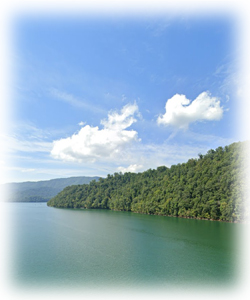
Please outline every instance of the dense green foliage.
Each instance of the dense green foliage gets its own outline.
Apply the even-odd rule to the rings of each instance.
[[[108,175],[106,179],[101,178],[97,181],[93,181],[88,185],[78,185],[67,187],[55,197],[50,200],[46,205],[65,208],[97,208],[128,211],[148,214],[152,214],[181,217],[207,219],[227,221],[231,222],[243,220],[244,214],[243,208],[244,196],[244,180],[242,180],[244,166],[243,161],[243,150],[245,143],[235,143],[223,148],[220,147],[215,150],[209,150],[206,155],[199,154],[199,159],[191,159],[186,163],[171,166],[170,168],[163,166],[159,167],[155,170],[150,169],[144,172],[136,174],[131,173]]]
[[[66,186],[80,184],[87,184],[94,179],[98,180],[100,177],[91,177],[79,176],[81,177],[62,178],[43,181],[33,182],[11,183],[3,185],[6,190],[8,191],[7,196],[7,201],[16,202],[46,202],[63,190]]]

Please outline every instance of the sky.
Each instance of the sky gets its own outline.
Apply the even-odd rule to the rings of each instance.
[[[227,14],[199,16],[166,14],[131,17],[71,15],[20,15],[13,19],[11,30],[12,61],[11,70],[11,120],[8,131],[3,138],[8,146],[7,165],[2,161],[2,167],[6,169],[5,182],[16,182],[46,180],[56,178],[78,176],[106,176],[115,172],[141,172],[164,165],[168,167],[174,164],[186,162],[189,158],[198,158],[199,153],[205,154],[208,150],[240,141],[237,128],[237,112],[239,99],[238,82],[238,60],[235,39],[235,20]]]

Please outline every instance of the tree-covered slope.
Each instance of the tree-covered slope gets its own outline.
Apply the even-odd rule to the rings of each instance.
[[[159,167],[155,170],[150,169],[144,172],[136,174],[131,173],[108,175],[106,179],[100,178],[98,182],[93,181],[88,185],[78,185],[67,187],[61,192],[47,203],[48,206],[67,208],[97,208],[129,211],[141,213],[193,218],[199,218],[228,221],[239,221],[243,219],[244,215],[243,207],[244,197],[244,181],[242,177],[244,173],[243,153],[246,143],[234,143],[224,148],[220,147],[215,150],[209,150],[205,156],[199,154],[199,158],[195,159],[191,159],[186,163],[171,166],[170,168],[163,166]]]
[[[81,176],[79,177],[61,178],[43,181],[32,182],[10,183],[4,185],[6,190],[8,191],[7,196],[8,194],[8,201],[15,202],[46,202],[50,199],[56,195],[66,187],[71,185],[82,184],[88,184],[90,181],[99,179],[99,177],[91,177]]]

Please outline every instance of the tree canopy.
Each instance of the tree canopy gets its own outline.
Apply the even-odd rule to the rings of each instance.
[[[88,184],[68,186],[46,204],[49,206],[64,208],[109,209],[113,210],[130,211],[138,213],[162,215],[167,216],[217,220],[232,222],[237,222],[243,220],[246,214],[243,208],[245,196],[244,192],[245,184],[246,169],[244,163],[244,155],[243,150],[246,143],[239,142],[224,147],[219,147],[215,150],[209,150],[206,155],[198,154],[198,158],[194,158],[190,159],[185,163],[173,165],[169,168],[165,166],[160,166],[156,169],[150,169],[141,173],[115,173],[97,181],[93,180]]]

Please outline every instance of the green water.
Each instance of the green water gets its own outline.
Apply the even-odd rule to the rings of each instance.
[[[206,221],[136,214],[128,212],[120,212],[104,210],[86,210],[60,209],[47,207],[46,203],[9,203],[12,222],[13,256],[13,266],[12,274],[15,281],[22,285],[80,286],[84,287],[107,286],[117,286],[134,287],[159,285],[164,287],[173,284],[223,284],[231,282],[235,276],[236,253],[235,246],[235,230],[239,224]]]

